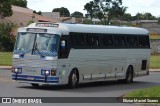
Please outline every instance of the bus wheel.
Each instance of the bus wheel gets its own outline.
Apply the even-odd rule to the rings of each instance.
[[[127,70],[126,77],[124,81],[126,82],[124,83],[132,83],[133,81],[133,70],[131,66],[129,66]]]
[[[34,87],[39,87],[39,84],[32,83],[30,84]]]
[[[69,88],[75,88],[77,86],[78,80],[77,71],[75,70],[73,70],[70,75],[69,78],[69,80],[68,84]]]

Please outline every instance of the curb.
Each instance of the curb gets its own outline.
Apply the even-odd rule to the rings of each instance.
[[[149,69],[150,72],[160,72],[160,69]]]
[[[0,66],[0,69],[4,69],[11,70],[12,66]]]

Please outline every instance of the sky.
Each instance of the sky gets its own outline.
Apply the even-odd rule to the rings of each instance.
[[[76,11],[82,12],[84,14],[88,13],[82,9],[84,9],[84,5],[90,1],[93,1],[91,0],[27,0],[28,2],[28,8],[32,9],[33,10],[45,12],[52,12],[53,9],[56,8],[64,7],[68,9],[70,12],[71,13],[75,12]],[[144,13],[148,12],[157,17],[160,17],[160,0],[122,0],[123,2],[123,4],[121,5],[128,7],[127,9],[127,13],[131,13],[132,16],[135,16],[138,12],[140,13]]]

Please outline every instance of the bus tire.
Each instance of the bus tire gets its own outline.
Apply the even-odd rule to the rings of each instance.
[[[133,81],[133,69],[130,65],[127,70],[126,77],[124,80],[125,83],[132,83]]]
[[[30,84],[34,87],[39,87],[39,84],[32,83]]]
[[[70,74],[68,83],[68,87],[71,88],[76,88],[77,87],[78,79],[78,71],[74,69]]]

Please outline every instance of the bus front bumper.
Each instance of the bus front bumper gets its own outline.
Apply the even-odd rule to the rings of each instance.
[[[55,76],[36,76],[28,75],[16,74],[12,74],[12,79],[22,83],[32,83],[43,84],[47,84],[58,85],[59,82],[59,78]]]

